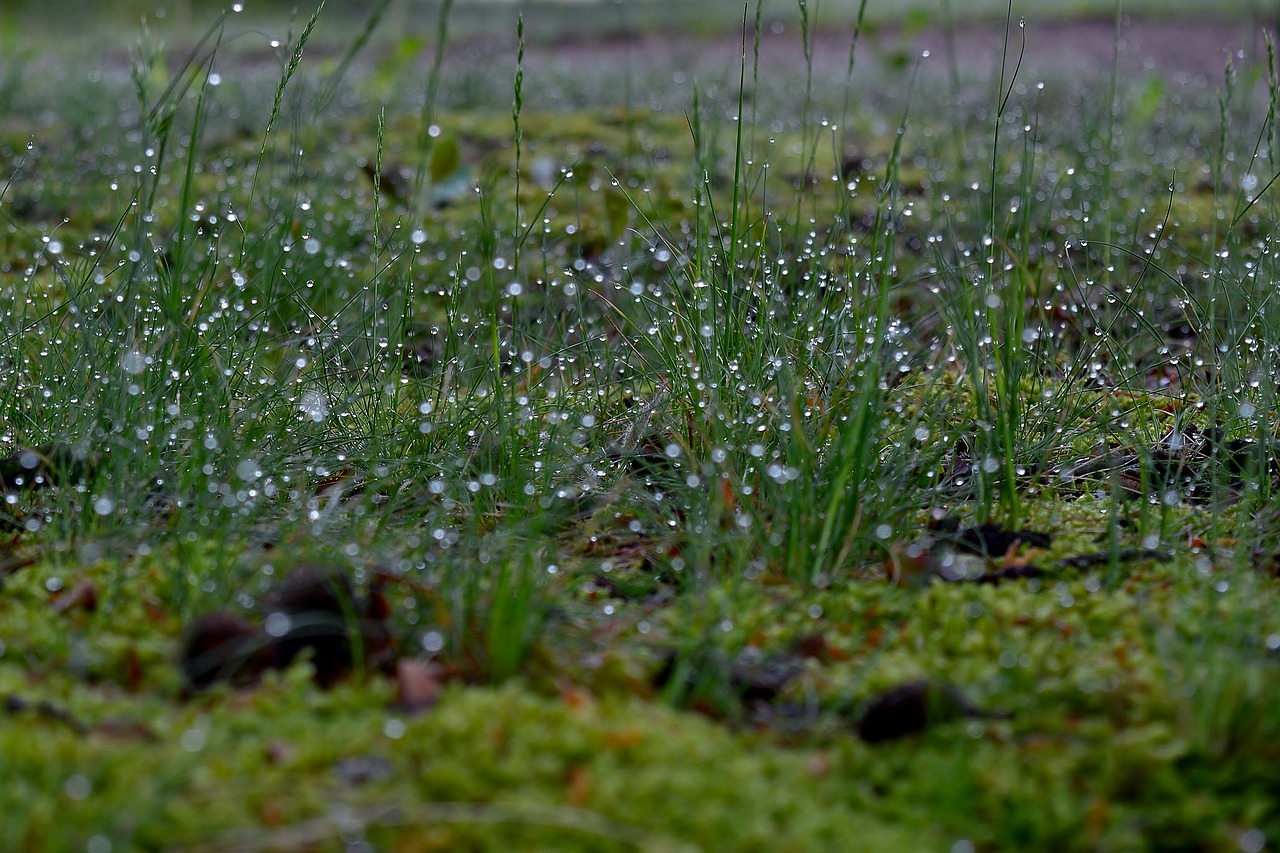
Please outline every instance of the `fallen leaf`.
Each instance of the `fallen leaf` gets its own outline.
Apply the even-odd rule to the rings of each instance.
[[[391,660],[392,638],[386,618],[390,608],[381,591],[382,577],[376,576],[366,596],[361,597],[347,572],[335,566],[305,562],[294,569],[263,598],[261,609],[264,615],[263,629],[275,650],[276,666],[286,667],[305,651],[310,654],[317,683],[330,687],[356,667],[370,667],[387,663]]]
[[[842,655],[841,651],[830,644],[824,633],[816,632],[815,633],[797,636],[790,642],[789,649],[792,654],[802,658],[814,659],[823,662],[827,662],[844,659],[848,655]]]
[[[270,828],[277,828],[283,826],[287,819],[285,808],[279,799],[272,798],[262,803],[259,809],[259,818],[264,826]]]
[[[264,747],[264,757],[269,764],[276,765],[285,765],[291,762],[296,757],[297,751],[296,747],[288,741],[280,740],[273,740]]]
[[[583,807],[590,798],[592,790],[592,775],[589,767],[583,764],[575,764],[569,771],[567,798],[570,804],[575,807]]]
[[[576,710],[590,707],[592,703],[590,695],[580,687],[565,679],[559,679],[557,683],[558,692],[568,707]]]
[[[50,444],[33,448],[22,448],[15,453],[0,459],[0,486],[4,491],[37,489],[53,485],[65,485],[88,477],[94,460],[87,454],[78,452],[71,444]]]
[[[730,665],[729,684],[743,700],[749,702],[753,701],[772,702],[787,685],[804,671],[804,661],[798,657],[778,654],[765,654],[754,648],[747,648]]]
[[[141,690],[143,678],[142,665],[135,645],[131,644],[127,648],[125,654],[125,686],[128,692],[136,694]]]
[[[420,659],[402,658],[395,663],[396,694],[394,707],[409,714],[420,713],[430,709],[436,704],[443,687],[445,669],[439,665]]]
[[[920,543],[912,543],[906,544],[894,541],[889,546],[885,563],[886,572],[890,581],[896,585],[908,585],[913,586],[925,583],[936,574],[937,564],[928,547]]]
[[[923,679],[904,683],[877,695],[870,700],[857,723],[858,733],[863,740],[873,744],[902,738],[922,732],[931,725],[964,717],[1008,717],[1002,712],[984,711],[976,707],[954,686]]]
[[[955,536],[953,542],[956,549],[960,551],[990,558],[1007,554],[1012,547],[1015,551],[1019,544],[1039,548],[1047,548],[1051,543],[1051,535],[1033,530],[1011,530],[1000,525],[991,523],[985,523],[977,526],[961,529]]]
[[[602,739],[603,743],[606,748],[617,750],[629,750],[637,747],[643,743],[644,737],[642,732],[633,728],[620,728],[605,733]]]
[[[91,613],[97,609],[98,603],[98,593],[96,585],[91,579],[85,578],[79,581],[70,589],[55,597],[51,603],[53,610],[58,613],[63,613],[73,610],[81,610]]]
[[[252,622],[226,611],[214,611],[197,617],[189,625],[182,640],[179,662],[189,690],[203,690],[218,681],[229,681],[239,684],[250,683],[257,680],[265,669],[278,664],[275,648]]]
[[[92,732],[114,739],[133,740],[144,742],[153,742],[158,739],[156,733],[147,725],[141,721],[122,718],[104,718],[96,723],[93,727]]]
[[[381,757],[357,755],[345,758],[338,761],[334,768],[335,773],[341,782],[354,787],[386,780],[393,775],[393,765],[387,760]]]
[[[2,709],[11,715],[30,713],[39,718],[62,723],[78,734],[86,734],[90,729],[66,709],[55,705],[47,701],[30,701],[14,695],[4,697]]]

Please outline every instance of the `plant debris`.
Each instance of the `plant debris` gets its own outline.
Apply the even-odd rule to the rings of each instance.
[[[957,688],[951,685],[928,680],[916,680],[899,685],[875,696],[867,704],[856,725],[859,736],[866,742],[874,744],[902,738],[922,732],[930,726],[963,718],[1007,718],[1011,715],[1004,712],[985,711],[977,707]]]
[[[254,683],[266,669],[280,666],[277,651],[264,635],[258,626],[241,616],[222,610],[203,614],[195,618],[187,627],[182,640],[179,662],[188,690],[199,691],[223,681],[238,685]]]
[[[54,721],[65,725],[78,734],[84,734],[91,730],[88,726],[76,718],[71,712],[48,701],[30,701],[16,695],[9,695],[4,698],[4,709],[7,714],[14,715],[29,713],[43,719]]]
[[[67,444],[50,444],[32,448],[25,448],[0,459],[0,489],[6,491],[39,489],[55,485],[65,485],[86,478],[92,470],[92,461],[90,456]]]
[[[402,658],[395,663],[396,696],[392,707],[409,714],[421,713],[435,706],[446,682],[456,676],[443,666],[426,660],[407,658]]]
[[[767,653],[755,648],[748,648],[732,658],[719,650],[700,648],[690,653],[682,654],[675,650],[665,650],[661,655],[662,664],[652,678],[653,685],[660,690],[671,691],[678,701],[689,701],[713,714],[736,712],[736,708],[726,707],[726,700],[736,705],[748,705],[773,702],[804,669],[804,659],[797,655]]]
[[[1012,530],[996,523],[984,523],[979,525],[959,529],[949,541],[957,551],[989,558],[1003,556],[1020,545],[1037,548],[1048,548],[1052,540],[1050,534],[1031,530]]]
[[[80,580],[69,590],[64,591],[52,600],[51,606],[55,612],[63,613],[73,610],[80,610],[91,613],[97,609],[99,602],[99,595],[97,586],[92,579],[85,578]]]
[[[377,575],[364,596],[359,596],[347,572],[320,564],[299,565],[263,597],[261,625],[222,610],[206,614],[191,622],[183,642],[179,661],[190,689],[201,690],[220,680],[242,685],[256,681],[266,669],[288,667],[299,655],[309,652],[317,683],[330,687],[354,668],[376,667],[390,662],[394,640],[387,622],[389,607],[381,591],[381,577]]]

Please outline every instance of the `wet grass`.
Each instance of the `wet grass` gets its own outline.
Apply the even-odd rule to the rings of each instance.
[[[279,35],[270,72],[223,59],[241,24],[229,14],[183,63],[142,41],[128,73],[32,80],[10,67],[0,137],[0,398],[5,496],[0,603],[0,847],[7,849],[839,849],[855,838],[868,849],[1261,849],[1280,832],[1277,420],[1277,73],[1270,54],[1239,59],[1214,83],[1121,75],[1025,77],[1012,17],[1003,58],[978,81],[926,62],[867,66],[856,41],[838,74],[816,73],[803,19],[792,68],[761,67],[749,5],[739,67],[673,88],[671,71],[625,66],[588,80],[525,64],[524,48],[487,72],[435,60],[451,45],[447,3],[425,54],[364,61],[361,46],[311,61],[312,18]]]

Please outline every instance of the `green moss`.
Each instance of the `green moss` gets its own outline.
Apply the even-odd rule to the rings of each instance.
[[[63,81],[45,105],[33,90],[2,122],[0,346],[4,456],[51,442],[84,443],[101,456],[82,481],[7,493],[0,567],[0,850],[143,849],[255,847],[338,850],[359,839],[394,850],[942,850],[965,838],[978,849],[1234,849],[1247,829],[1280,834],[1276,482],[1252,484],[1221,457],[1195,495],[1143,494],[1140,477],[1173,429],[1222,427],[1225,440],[1274,439],[1274,260],[1264,239],[1277,213],[1267,197],[1234,224],[1233,170],[1271,129],[1240,116],[1251,137],[1228,158],[1186,139],[1146,147],[1164,92],[1147,82],[1143,118],[1122,113],[1113,151],[1108,120],[1055,90],[1011,98],[1004,143],[991,155],[990,123],[956,115],[952,94],[917,90],[904,137],[894,136],[900,108],[875,99],[911,87],[892,72],[846,97],[817,88],[803,116],[797,79],[761,80],[737,151],[737,84],[702,80],[697,109],[651,109],[639,92],[671,88],[670,69],[606,101],[564,81],[564,109],[525,110],[516,155],[507,67],[454,86],[425,129],[398,85],[420,45],[412,40],[319,117],[304,87],[263,145],[261,121],[275,83],[211,93],[203,138],[188,150],[195,98],[175,97],[176,128],[164,145],[120,124],[120,89]],[[430,657],[447,683],[436,706],[411,716],[397,708],[394,677],[369,671],[322,691],[305,660],[250,687],[184,695],[176,659],[184,626],[216,607],[256,618],[255,602],[291,564],[316,558],[383,576],[399,655]],[[944,583],[926,570],[893,584],[884,560],[916,545],[948,549],[946,526],[980,519],[1053,535],[1049,546],[968,558],[998,583]],[[974,703],[969,714],[872,747],[857,736],[861,712],[883,692],[917,679],[950,683]],[[1124,457],[1123,471],[1063,478],[1064,464]],[[1165,228],[1168,175],[1201,174],[1206,160],[1223,176],[1176,188]],[[826,554],[808,540],[832,511],[849,507]],[[741,661],[781,662],[782,684],[753,684]],[[412,184],[420,156],[428,168],[420,196]]]

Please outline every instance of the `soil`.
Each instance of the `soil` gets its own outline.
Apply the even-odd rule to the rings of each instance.
[[[1125,19],[1120,29],[1118,69],[1124,74],[1159,73],[1171,83],[1201,85],[1219,81],[1229,60],[1238,67],[1250,62],[1266,62],[1264,32],[1275,24],[1260,25],[1258,21],[1170,20]],[[628,63],[633,67],[656,67],[693,75],[716,69],[738,69],[742,51],[741,35],[731,33],[711,38],[667,33],[597,39],[581,39],[531,46],[526,53],[526,68],[549,67],[576,74],[602,74]],[[1006,37],[1004,21],[963,25],[949,38],[940,26],[912,32],[888,29],[862,35],[858,55],[859,68],[893,63],[929,52],[921,71],[950,74],[952,42],[957,67],[962,75],[985,77],[997,71]],[[1109,75],[1117,34],[1114,20],[1097,20],[1030,22],[1020,30],[1016,21],[1009,37],[1009,63],[1016,61],[1022,33],[1026,38],[1022,69],[1023,75]],[[803,71],[805,59],[795,29],[777,27],[762,34],[760,48],[761,67],[779,72]],[[826,31],[811,36],[815,72],[835,71],[842,75],[847,66],[852,31]],[[490,39],[451,46],[452,59],[465,63],[509,62],[515,47],[514,41]]]

